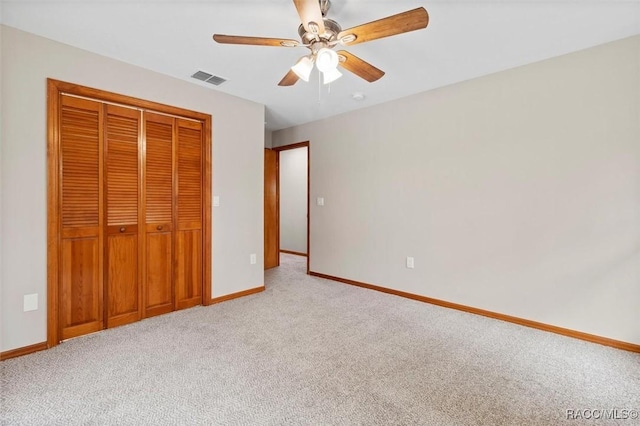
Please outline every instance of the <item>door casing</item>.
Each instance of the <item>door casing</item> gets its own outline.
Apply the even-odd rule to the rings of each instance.
[[[305,147],[307,148],[307,207],[306,224],[307,240],[306,273],[309,274],[311,253],[310,248],[310,182],[311,178],[310,173],[311,164],[310,155],[310,141],[305,141],[289,145],[272,148],[276,153],[276,171],[275,176],[276,198],[277,211],[276,215],[277,219],[275,222],[275,230],[277,236],[278,248],[277,246],[278,258],[280,251],[280,243],[279,239],[280,231],[280,179],[279,174],[280,152]],[[265,223],[265,227],[274,225]],[[268,185],[265,181],[265,187]]]

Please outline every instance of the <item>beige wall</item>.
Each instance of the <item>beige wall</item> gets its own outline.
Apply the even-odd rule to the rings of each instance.
[[[213,194],[220,196],[221,205],[213,210],[212,284],[214,297],[236,292],[263,285],[263,186],[264,106],[156,73],[10,28],[1,26],[2,82],[2,106],[0,163],[1,223],[1,280],[0,351],[46,341],[46,81],[48,77],[211,114],[213,118]],[[38,293],[40,310],[23,313],[23,294]],[[250,253],[257,253],[258,265],[249,265]]]
[[[325,207],[311,207],[311,270],[634,343],[640,344],[640,36],[635,37],[301,126],[274,132],[274,147],[307,140],[311,141],[311,199],[325,197]],[[405,268],[405,256],[415,256],[415,269]]]
[[[265,129],[264,134],[265,148],[272,148],[272,131]]]

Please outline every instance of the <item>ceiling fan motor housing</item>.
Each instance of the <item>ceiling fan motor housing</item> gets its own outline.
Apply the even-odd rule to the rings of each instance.
[[[341,26],[335,21],[324,17],[323,21],[325,28],[325,32],[322,34],[318,34],[320,41],[327,42],[331,42],[337,39],[338,34],[342,31]],[[298,32],[303,44],[306,45],[310,45],[319,40],[316,40],[316,35],[310,32],[307,32],[303,25],[299,25]]]

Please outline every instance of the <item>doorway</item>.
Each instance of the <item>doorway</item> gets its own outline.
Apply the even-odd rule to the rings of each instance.
[[[306,257],[307,273],[309,272],[310,256],[310,243],[309,239],[310,231],[310,145],[308,141],[265,150],[265,191],[264,195],[265,205],[265,231],[265,270],[279,266],[280,253],[287,253]]]

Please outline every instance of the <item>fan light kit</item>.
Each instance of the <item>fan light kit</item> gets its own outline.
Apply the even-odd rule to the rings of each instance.
[[[323,78],[324,84],[330,83],[336,80],[342,76],[342,75],[337,69],[339,61],[337,53],[334,51],[323,46],[316,54],[316,66],[319,71],[323,73]]]
[[[310,75],[312,71],[315,57],[311,56],[305,56],[300,58],[298,62],[291,68],[297,76],[308,83]]]
[[[322,75],[324,84],[329,84],[343,75],[338,69],[338,65],[371,83],[385,75],[383,71],[344,50],[337,51],[333,49],[339,45],[353,45],[425,28],[429,21],[429,16],[425,8],[421,7],[344,30],[336,21],[325,17],[331,5],[330,0],[293,0],[302,23],[298,29],[301,42],[291,39],[284,39],[214,34],[213,38],[217,43],[285,47],[306,47],[312,52],[300,58],[280,82],[279,86],[292,86],[300,79],[308,83],[314,64]]]

